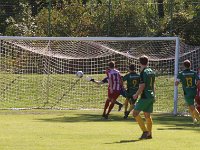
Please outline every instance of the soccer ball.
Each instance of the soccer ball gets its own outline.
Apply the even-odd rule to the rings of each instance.
[[[76,75],[78,78],[82,78],[83,76],[83,72],[82,71],[78,71],[76,74]]]

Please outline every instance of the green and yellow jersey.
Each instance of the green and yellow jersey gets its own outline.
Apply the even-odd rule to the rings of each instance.
[[[137,91],[139,87],[140,79],[140,75],[135,72],[131,72],[127,74],[123,77],[123,81],[126,81],[127,83],[127,97],[132,97]]]
[[[155,72],[150,68],[147,67],[143,69],[140,74],[140,84],[144,83],[145,85],[145,87],[141,95],[141,99],[154,99],[155,97],[154,85],[155,81]]]
[[[199,80],[199,78],[196,72],[189,69],[186,69],[182,71],[178,74],[177,79],[180,80],[181,84],[182,82],[182,86],[184,93],[185,98],[194,98],[196,94],[196,87],[197,89],[196,84],[197,80]]]

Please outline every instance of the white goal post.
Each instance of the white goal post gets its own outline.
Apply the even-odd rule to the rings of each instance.
[[[167,112],[178,113],[178,88],[173,85],[179,70],[180,60],[180,48],[182,52],[187,46],[180,42],[179,37],[22,37],[0,36],[0,82],[1,90],[0,88],[1,108],[18,108],[22,107],[29,108],[67,108],[71,109],[92,108],[102,108],[102,104],[106,96],[106,86],[100,87],[84,81],[83,79],[76,79],[74,74],[78,71],[83,71],[85,76],[91,76],[100,80],[104,77],[104,71],[107,66],[107,63],[112,60],[116,61],[118,68],[123,74],[127,73],[127,68],[130,63],[135,63],[138,73],[139,71],[138,57],[144,54],[146,55],[151,59],[149,64],[156,72],[158,77],[157,90],[158,94],[156,107],[156,111]],[[187,51],[187,53],[193,52],[195,48],[189,48],[190,52]],[[84,106],[86,102],[88,106]],[[167,103],[164,105],[161,103]],[[167,108],[169,105],[170,109]]]

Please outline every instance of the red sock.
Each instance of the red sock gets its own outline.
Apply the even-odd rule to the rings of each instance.
[[[107,115],[109,115],[109,114],[113,108],[115,103],[111,103],[108,109]]]
[[[106,111],[109,105],[110,101],[110,100],[107,99],[105,103],[104,108],[103,115],[107,114],[106,113]]]

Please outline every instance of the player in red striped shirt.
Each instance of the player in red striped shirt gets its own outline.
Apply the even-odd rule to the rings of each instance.
[[[109,65],[109,69],[106,72],[108,83],[108,96],[104,106],[104,110],[102,116],[103,118],[108,119],[108,117],[115,104],[117,99],[119,96],[123,86],[123,83],[122,78],[119,71],[115,68],[115,62],[111,61],[110,63],[109,61],[108,67]],[[104,80],[100,81],[97,81],[93,79],[90,79],[90,81],[92,81],[98,84],[103,84],[105,83]]]
[[[119,71],[116,69],[115,68],[115,64],[112,60],[109,64],[109,68],[106,73],[108,78],[108,97],[105,103],[104,108],[103,114],[102,116],[106,119],[108,119],[108,116],[111,111],[112,110],[114,106],[116,101],[120,94],[120,92],[123,86],[122,78]]]

